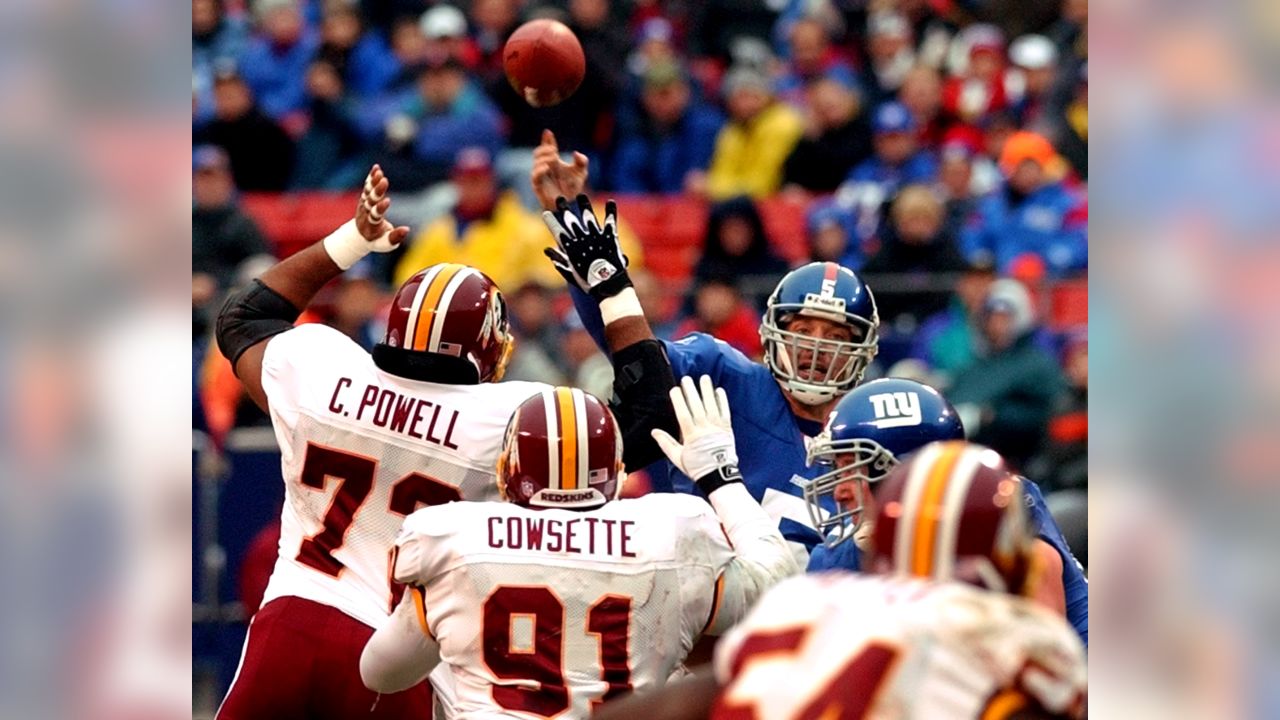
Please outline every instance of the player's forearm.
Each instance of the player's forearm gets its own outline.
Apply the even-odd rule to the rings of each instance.
[[[260,278],[261,282],[300,309],[305,309],[318,292],[329,282],[344,272],[327,253],[322,240],[271,267]],[[352,226],[351,231],[356,232]]]
[[[425,680],[440,660],[440,649],[438,643],[419,628],[412,602],[407,594],[386,624],[375,632],[363,650],[359,664],[362,682],[371,690],[380,693],[394,693],[408,689]]]
[[[679,425],[669,398],[669,393],[676,383],[664,346],[650,334],[646,337],[622,347],[611,356],[614,373],[614,393],[618,400],[613,407],[623,438],[623,459],[627,472],[634,472],[662,458],[662,451],[651,435],[651,430],[660,429],[672,435],[679,434]]]
[[[735,558],[725,572],[723,607],[727,609],[735,608],[742,612],[751,607],[766,590],[787,577],[799,573],[801,569],[787,543],[778,530],[776,523],[751,496],[741,482],[724,485],[711,493],[708,499],[720,520],[727,536],[735,551]],[[738,620],[737,613],[721,613],[713,627],[708,629],[709,634],[719,634]]]

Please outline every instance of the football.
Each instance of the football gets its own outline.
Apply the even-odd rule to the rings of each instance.
[[[548,19],[538,19],[526,23],[515,30],[506,43],[503,54],[505,73],[513,88],[533,107],[549,107],[564,101],[576,91],[583,80],[586,68],[583,50],[574,33],[563,23]]]

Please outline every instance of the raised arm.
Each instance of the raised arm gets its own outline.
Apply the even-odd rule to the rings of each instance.
[[[216,337],[220,350],[231,362],[237,376],[254,402],[265,411],[268,404],[261,380],[263,359],[268,339],[291,328],[299,315],[321,288],[370,252],[390,252],[407,236],[410,228],[393,226],[384,216],[391,203],[387,195],[389,182],[378,165],[374,165],[366,180],[354,217],[324,239],[273,266],[246,288],[229,296],[217,317]]]
[[[737,622],[765,591],[781,580],[800,571],[794,555],[775,523],[747,491],[738,468],[728,400],[723,389],[713,387],[710,377],[703,375],[699,382],[700,390],[688,376],[681,379],[681,387],[670,390],[670,397],[683,439],[682,444],[660,429],[653,432],[654,438],[671,461],[694,482],[711,504],[736,554],[724,571],[722,593],[718,611],[706,630],[707,634],[718,635]]]
[[[386,623],[376,630],[364,648],[359,663],[361,679],[366,687],[376,692],[389,694],[406,690],[425,680],[440,660],[440,646],[427,628],[424,615],[419,610],[422,606],[421,590],[410,585],[406,590],[401,602]]]

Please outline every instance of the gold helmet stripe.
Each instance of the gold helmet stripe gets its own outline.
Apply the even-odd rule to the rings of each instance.
[[[437,317],[443,315],[440,311],[440,300],[450,282],[459,271],[463,270],[466,266],[454,263],[446,264],[432,279],[428,289],[418,310],[416,327],[412,349],[417,350],[428,350],[433,328],[437,323]]]
[[[557,408],[560,424],[560,490],[576,490],[579,484],[578,471],[579,439],[578,420],[574,405],[574,391],[568,388],[559,387],[554,390],[557,403]]]
[[[931,463],[917,510],[917,520],[911,558],[911,574],[918,577],[929,577],[932,570],[933,550],[937,537],[943,509],[942,501],[952,472],[960,455],[963,445],[959,443],[948,443]]]

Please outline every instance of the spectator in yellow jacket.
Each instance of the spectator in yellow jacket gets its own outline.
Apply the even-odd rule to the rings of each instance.
[[[469,147],[458,152],[451,178],[458,191],[458,200],[452,211],[436,219],[411,240],[396,267],[394,281],[398,285],[423,267],[442,262],[455,262],[474,266],[489,275],[500,288],[512,290],[531,281],[552,286],[562,281],[541,252],[551,241],[548,231],[539,217],[521,205],[514,192],[499,190],[488,151],[478,147]]]
[[[714,201],[743,194],[758,198],[766,197],[776,192],[781,185],[784,162],[802,135],[804,129],[802,117],[790,106],[776,100],[768,77],[754,69],[739,67],[730,70],[726,75],[723,86],[730,119],[719,133],[706,182],[706,192]]]
[[[543,253],[553,240],[541,218],[522,205],[516,192],[499,190],[488,151],[478,147],[468,147],[458,153],[450,178],[458,190],[458,201],[450,212],[436,219],[413,238],[395,268],[394,282],[399,285],[420,269],[440,262],[454,262],[470,265],[486,273],[504,292],[511,293],[530,283],[550,287],[561,287],[563,282]],[[620,227],[620,240],[632,267],[640,265],[641,253],[632,233],[626,227]]]

